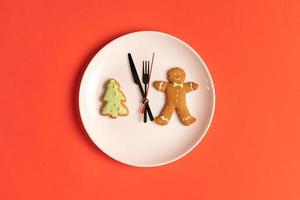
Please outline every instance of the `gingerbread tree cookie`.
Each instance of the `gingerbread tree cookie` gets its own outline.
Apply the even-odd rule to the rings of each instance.
[[[187,107],[186,102],[186,94],[198,88],[198,84],[191,82],[185,82],[184,84],[185,78],[185,74],[184,70],[178,67],[169,69],[167,73],[167,78],[169,82],[161,81],[155,81],[153,84],[154,88],[161,92],[164,92],[166,95],[166,102],[159,116],[155,118],[155,122],[160,125],[167,125],[174,111],[176,111],[182,123],[187,126],[195,122],[196,118],[191,115]]]
[[[115,118],[118,116],[124,116],[128,115],[129,112],[128,109],[125,104],[126,100],[126,98],[124,94],[120,89],[120,85],[119,84],[116,80],[112,79],[110,80],[109,80],[106,86],[106,90],[107,89],[104,96],[102,100],[103,101],[105,102],[101,109],[101,114],[107,116],[111,116],[109,117]]]

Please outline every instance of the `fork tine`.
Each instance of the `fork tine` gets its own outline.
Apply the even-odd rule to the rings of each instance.
[[[147,72],[149,76],[150,72],[150,61],[148,61],[148,72]]]

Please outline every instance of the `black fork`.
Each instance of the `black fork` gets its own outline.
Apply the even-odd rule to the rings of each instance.
[[[143,61],[143,73],[142,80],[144,84],[144,88],[145,94],[147,93],[148,83],[149,85],[150,73],[150,61]],[[144,121],[146,124],[147,120],[147,112],[144,112]],[[146,103],[145,101],[145,107],[148,106],[148,102],[147,101],[149,100],[145,99]]]

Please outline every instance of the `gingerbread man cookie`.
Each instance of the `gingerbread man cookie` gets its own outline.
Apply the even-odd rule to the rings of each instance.
[[[184,83],[185,79],[185,74],[184,70],[178,67],[169,69],[167,73],[167,78],[169,82],[161,81],[155,81],[153,84],[154,88],[166,94],[166,102],[159,116],[155,118],[155,122],[160,125],[167,125],[174,111],[176,111],[182,123],[187,126],[195,122],[196,118],[191,115],[187,107],[186,102],[186,94],[198,88],[198,84],[192,82],[188,82]]]

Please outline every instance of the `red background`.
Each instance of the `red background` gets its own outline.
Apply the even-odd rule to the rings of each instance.
[[[0,87],[1,91],[0,100],[0,199],[73,199],[206,199],[251,200],[255,199],[292,200],[300,200],[300,116],[300,13],[300,3],[296,0],[264,0],[240,1],[236,0],[222,1],[215,0],[185,1],[114,1],[50,1],[0,1]],[[217,100],[215,117],[207,135],[197,148],[181,160],[163,167],[153,168],[137,168],[124,165],[112,160],[94,146],[82,127],[78,112],[77,97],[79,82],[88,62],[101,47],[118,36],[137,30],[156,30],[166,32],[183,39],[198,51],[209,67],[215,82]]]

